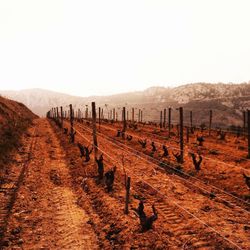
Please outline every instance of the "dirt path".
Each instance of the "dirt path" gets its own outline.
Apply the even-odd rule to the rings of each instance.
[[[9,222],[8,231],[6,235],[6,240],[9,246],[4,249],[98,249],[98,240],[89,222],[89,218],[85,211],[77,205],[77,200],[71,188],[71,181],[64,153],[56,136],[47,120],[43,119],[38,119],[34,122],[36,127],[36,145],[31,153],[31,157],[23,185],[21,185]]]

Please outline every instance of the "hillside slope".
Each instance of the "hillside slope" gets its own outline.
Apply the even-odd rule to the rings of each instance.
[[[13,149],[18,147],[19,143],[20,136],[23,134],[34,118],[38,117],[30,111],[24,104],[8,99],[4,98],[0,96],[0,163],[4,162],[8,160],[8,155]]]
[[[207,118],[207,111],[212,108],[215,112],[214,120],[216,125],[226,125],[230,124],[239,125],[242,123],[242,110],[250,108],[250,83],[234,84],[224,84],[194,83],[173,88],[157,87],[152,87],[142,91],[133,92],[107,96],[78,97],[46,90],[38,89],[34,89],[18,91],[0,91],[1,94],[12,98],[18,101],[25,103],[32,111],[41,116],[45,116],[45,113],[52,107],[62,106],[65,107],[71,102],[76,109],[84,109],[85,105],[89,105],[91,101],[96,101],[97,105],[104,107],[104,113],[114,107],[119,109],[123,106],[129,108],[134,107],[144,109],[144,120],[159,120],[159,112],[164,108],[173,107],[174,109],[180,106],[184,107],[186,113],[193,109],[196,112],[194,116],[198,123],[206,122]],[[178,117],[173,113],[174,119]]]

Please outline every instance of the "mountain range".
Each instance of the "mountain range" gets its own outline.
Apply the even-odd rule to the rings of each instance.
[[[178,123],[178,112],[176,109],[181,106],[184,108],[184,122],[189,124],[189,114],[192,109],[193,113],[193,123],[197,125],[203,123],[207,124],[209,119],[209,109],[213,110],[213,126],[242,125],[242,111],[250,108],[250,83],[234,84],[226,84],[220,83],[216,84],[204,83],[194,83],[172,88],[158,87],[152,87],[142,91],[132,92],[106,96],[101,96],[79,97],[42,89],[31,89],[16,91],[0,91],[1,95],[23,103],[35,113],[40,116],[44,116],[50,108],[62,106],[65,108],[71,103],[75,109],[85,110],[87,104],[90,108],[90,102],[95,101],[97,106],[103,107],[106,114],[111,109],[115,108],[121,118],[121,110],[124,105],[129,110],[134,107],[137,115],[138,109],[143,109],[143,120],[159,121],[160,115],[160,111],[165,108],[172,107],[173,121]]]

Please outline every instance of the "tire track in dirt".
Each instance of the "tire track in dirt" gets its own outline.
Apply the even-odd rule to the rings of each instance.
[[[8,230],[7,239],[10,245],[5,249],[11,249],[20,247],[23,249],[98,249],[97,238],[90,224],[88,224],[89,218],[85,211],[77,206],[77,202],[76,197],[71,188],[71,181],[64,153],[56,136],[47,120],[43,119],[37,119],[35,123],[38,133],[37,143],[24,183],[21,187],[16,203],[13,210],[13,216],[11,216]]]
[[[0,201],[1,199],[0,208],[0,246],[1,248],[7,243],[3,240],[8,226],[10,216],[18,194],[19,189],[25,177],[26,172],[30,162],[32,151],[36,144],[36,137],[35,133],[36,131],[34,127],[29,128],[30,133],[26,132],[26,138],[22,138],[23,141],[26,140],[26,145],[19,149],[15,157],[15,158],[11,160],[17,164],[13,165],[13,163],[9,163],[7,170],[3,176],[1,174],[1,178],[3,182],[0,187]]]

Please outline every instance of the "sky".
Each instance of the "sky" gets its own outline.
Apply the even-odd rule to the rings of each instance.
[[[0,0],[0,90],[15,90],[31,88],[42,88],[80,96],[99,95],[105,95],[130,91],[142,90],[152,86],[160,86],[171,87],[193,82],[232,82],[237,83],[250,81],[250,14],[250,0],[150,0],[128,0],[124,1],[116,0],[78,0],[71,0],[67,1],[59,0]]]

